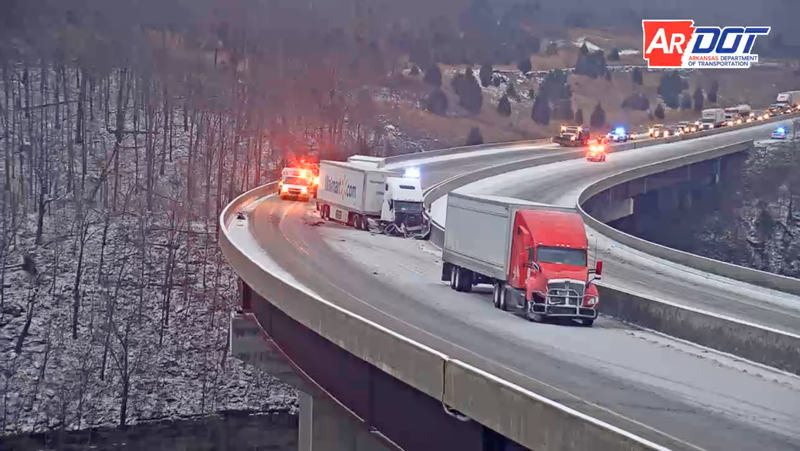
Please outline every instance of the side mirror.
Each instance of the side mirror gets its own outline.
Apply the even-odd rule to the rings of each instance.
[[[594,273],[597,277],[598,279],[602,274],[603,266],[603,262],[601,261],[597,261],[595,270],[593,271]]]
[[[525,262],[523,265],[524,267],[533,269],[538,272],[541,271],[540,268],[540,266],[535,262]]]

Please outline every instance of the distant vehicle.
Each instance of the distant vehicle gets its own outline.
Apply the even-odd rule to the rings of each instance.
[[[449,282],[452,289],[461,292],[470,292],[475,285],[484,284],[493,286],[493,303],[496,308],[522,314],[531,321],[543,321],[551,317],[561,317],[580,321],[586,327],[591,326],[597,317],[600,298],[595,283],[602,275],[602,262],[597,261],[594,268],[589,267],[588,242],[583,219],[574,208],[552,206],[508,198],[451,192],[447,200],[447,229],[442,256],[441,280]]]
[[[630,136],[624,127],[618,127],[612,130],[607,134],[607,138],[612,142],[627,142]]]
[[[692,123],[688,121],[681,121],[676,126],[680,133],[690,133],[697,132],[697,126]]]
[[[725,110],[717,108],[718,109],[707,109],[702,111],[701,120],[701,130],[707,130],[712,129],[723,126],[725,122]]]
[[[770,105],[770,106],[767,111],[768,111],[769,116],[774,117],[779,115],[782,114],[783,110],[781,106],[776,104],[772,104],[774,105]]]
[[[752,109],[751,109],[750,105],[744,104],[734,107],[725,109],[725,119],[728,125],[736,125],[740,124],[744,122],[744,118],[749,115]]]
[[[788,91],[786,92],[782,92],[778,94],[775,103],[775,105],[783,109],[784,111],[789,110],[799,105],[800,105],[800,91]]]
[[[677,127],[664,126],[654,131],[654,138],[668,138],[679,134]]]
[[[787,134],[786,129],[784,126],[780,126],[772,133],[771,138],[773,139],[786,140],[787,138]]]
[[[575,147],[587,145],[590,138],[590,134],[589,129],[581,126],[570,126],[562,125],[560,135],[554,138],[553,142],[557,143],[562,146]]]
[[[666,128],[666,125],[662,124],[657,124],[655,125],[649,129],[649,135],[654,138],[661,134],[662,130]]]
[[[587,153],[587,161],[595,161],[604,162],[606,159],[607,146],[600,142],[596,140],[591,143],[591,144]]]

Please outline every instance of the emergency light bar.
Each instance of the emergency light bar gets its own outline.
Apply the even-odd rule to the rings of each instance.
[[[410,167],[405,169],[404,177],[407,178],[420,178],[421,174],[419,168],[415,167]]]

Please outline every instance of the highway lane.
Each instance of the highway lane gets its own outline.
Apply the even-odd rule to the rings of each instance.
[[[298,280],[323,297],[402,334],[557,401],[675,449],[799,449],[800,441],[796,425],[800,415],[800,393],[797,379],[720,356],[652,334],[629,329],[614,321],[602,320],[593,329],[531,324],[521,319],[492,309],[488,293],[458,294],[437,280],[440,262],[434,251],[418,242],[376,236],[336,226],[308,227],[303,220],[307,205],[268,199],[257,206],[250,218],[250,229],[266,252]],[[442,180],[465,166],[498,164],[490,158],[453,160],[439,169],[423,165],[425,185]]]
[[[597,251],[597,257],[606,263],[604,282],[621,289],[680,304],[694,307],[800,335],[800,297],[701,272],[697,270],[646,255],[608,239],[589,229],[590,242]],[[638,166],[678,156],[691,151],[711,148],[742,140],[768,138],[775,125],[740,130],[706,138],[608,155],[606,163],[595,163],[582,160],[575,160],[517,171],[462,187],[458,192],[479,193],[513,197],[532,201],[569,206],[574,206],[579,193],[590,184],[604,177]]]

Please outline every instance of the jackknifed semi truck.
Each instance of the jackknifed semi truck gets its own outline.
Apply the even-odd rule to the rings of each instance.
[[[462,292],[470,292],[475,285],[486,284],[493,286],[493,304],[497,308],[522,314],[531,321],[542,321],[548,318],[567,318],[577,320],[585,326],[591,326],[598,315],[599,295],[594,282],[600,279],[603,262],[597,262],[595,268],[589,268],[589,249],[583,220],[575,209],[535,203],[511,198],[451,192],[448,196],[445,240],[443,254],[442,280],[449,282],[452,289]]]
[[[423,197],[418,173],[409,170],[401,171],[383,169],[382,160],[373,157],[353,156],[348,162],[322,161],[320,165],[320,184],[317,196],[317,207],[323,218],[352,226],[360,230],[369,230],[369,219],[373,219],[378,225],[383,233],[394,235],[413,234],[424,229],[423,212]]]

